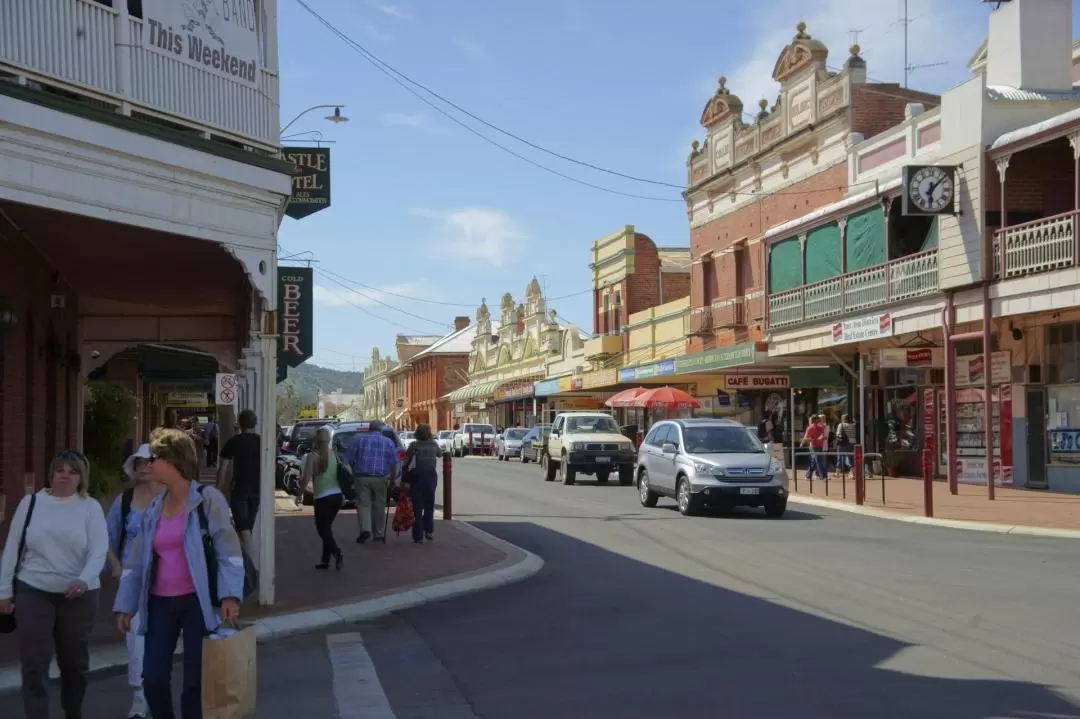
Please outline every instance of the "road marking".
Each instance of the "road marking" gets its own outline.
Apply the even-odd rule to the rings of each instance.
[[[365,647],[360,633],[327,634],[327,643],[333,675],[333,687],[337,708],[337,718],[344,719],[396,719],[393,710],[379,680],[376,669]]]

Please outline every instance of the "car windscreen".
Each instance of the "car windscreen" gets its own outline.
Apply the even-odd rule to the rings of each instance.
[[[414,433],[409,431],[404,431],[400,433],[400,437],[404,440],[411,439],[414,435]]]
[[[313,423],[311,424],[297,425],[293,427],[292,436],[294,441],[309,441],[313,439],[317,431],[324,425],[322,424]]]
[[[511,440],[519,440],[525,437],[527,430],[514,428],[514,429],[505,430],[504,439]]]
[[[765,448],[752,431],[746,427],[736,426],[702,426],[684,428],[683,435],[686,453],[694,454],[765,453]]]
[[[604,433],[619,434],[619,428],[614,419],[608,416],[593,416],[571,417],[567,419],[567,431],[577,433]]]
[[[438,439],[451,439],[453,435],[453,431],[441,431],[438,435]]]
[[[471,433],[477,435],[483,434],[488,435],[496,434],[493,426],[488,424],[468,424],[463,427],[462,432],[467,435]]]

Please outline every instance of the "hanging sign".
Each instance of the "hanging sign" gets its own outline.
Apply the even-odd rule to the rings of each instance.
[[[237,405],[238,395],[237,378],[235,374],[229,373],[217,373],[215,380],[215,405],[220,406],[230,406],[234,407]]]
[[[286,215],[294,219],[301,219],[329,207],[331,203],[330,148],[287,147],[282,150],[284,160],[292,164],[294,168],[292,179],[292,193],[285,211]]]
[[[297,367],[313,355],[313,296],[313,272],[312,268],[278,267],[278,356],[289,367]]]
[[[258,85],[260,45],[257,29],[259,22],[255,0],[142,0],[142,44],[147,50],[209,73],[253,87]],[[153,75],[155,68],[143,66],[141,74]],[[133,62],[138,63],[151,59],[138,53]],[[265,15],[262,19],[263,27],[269,27]]]

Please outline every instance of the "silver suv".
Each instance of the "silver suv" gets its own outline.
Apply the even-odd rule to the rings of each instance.
[[[732,420],[716,419],[664,420],[653,425],[638,451],[636,479],[642,506],[655,507],[660,496],[675,498],[682,515],[693,516],[707,506],[729,508],[737,506],[763,507],[768,517],[779,518],[785,513],[788,496],[788,476],[782,464],[773,459],[754,431]]]

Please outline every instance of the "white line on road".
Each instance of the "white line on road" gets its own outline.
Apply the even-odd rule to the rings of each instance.
[[[337,708],[337,719],[396,719],[393,710],[379,680],[375,666],[364,646],[361,634],[357,633],[327,634],[327,643],[333,674],[333,687]]]

